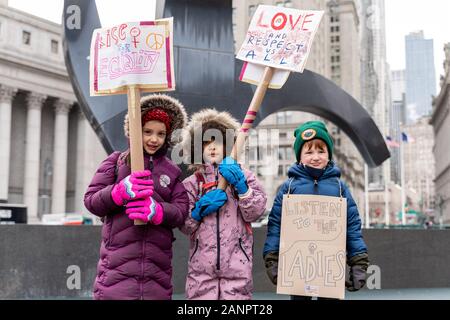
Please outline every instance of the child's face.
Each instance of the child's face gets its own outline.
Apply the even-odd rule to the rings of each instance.
[[[301,163],[310,167],[318,169],[324,169],[328,165],[329,159],[329,153],[326,144],[322,140],[316,139],[304,144],[301,151]]]
[[[223,145],[215,142],[216,141],[212,141],[210,142],[206,142],[204,143],[203,152],[203,158],[205,163],[210,164],[220,164],[220,163],[223,159]]]
[[[166,138],[167,132],[166,128],[164,123],[154,120],[152,120],[145,123],[143,127],[143,143],[144,149],[148,154],[152,155],[156,153],[164,144]]]

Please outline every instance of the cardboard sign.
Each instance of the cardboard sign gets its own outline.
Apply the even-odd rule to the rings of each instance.
[[[143,91],[169,91],[175,89],[174,65],[173,60],[173,18],[159,20],[125,23],[111,28],[95,29],[93,35],[91,44],[90,65],[90,88],[91,96],[119,94],[127,94],[127,87],[133,86]]]
[[[277,293],[281,294],[344,299],[345,294],[346,249],[347,203],[346,198],[306,195],[285,195],[283,199],[283,205],[280,240],[280,248]]]
[[[303,72],[311,47],[316,32],[324,13],[323,11],[311,11],[299,10],[275,6],[259,5],[249,27],[246,38],[237,55],[238,59],[248,62],[296,72]]]
[[[248,83],[255,85],[258,85],[264,73],[265,67],[263,66],[247,62],[244,62],[239,79],[240,81]],[[272,78],[270,82],[268,87],[271,89],[281,89],[289,78],[290,72],[283,70],[279,70],[275,70]]]

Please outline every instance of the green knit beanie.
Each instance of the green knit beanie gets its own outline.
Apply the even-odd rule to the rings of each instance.
[[[294,145],[294,149],[297,160],[297,162],[300,162],[301,151],[304,144],[309,141],[316,139],[320,139],[324,141],[328,148],[329,155],[329,159],[332,159],[333,150],[334,146],[333,141],[327,130],[326,126],[323,122],[319,121],[311,121],[305,123],[296,129],[294,135],[296,139]]]

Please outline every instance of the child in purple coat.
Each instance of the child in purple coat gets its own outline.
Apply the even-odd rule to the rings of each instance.
[[[94,288],[94,298],[98,300],[109,299],[149,299],[166,300],[171,299],[173,290],[171,282],[172,274],[172,245],[174,238],[172,229],[183,225],[188,213],[189,200],[185,189],[180,179],[181,171],[172,161],[165,156],[168,148],[171,144],[171,133],[186,126],[187,117],[183,105],[177,100],[165,95],[151,95],[141,99],[145,171],[131,173],[129,151],[123,153],[114,152],[100,165],[85,195],[84,202],[88,210],[95,215],[101,217],[103,222],[101,248]],[[125,119],[125,135],[129,137],[128,115]],[[141,226],[133,225],[136,218],[147,224]]]

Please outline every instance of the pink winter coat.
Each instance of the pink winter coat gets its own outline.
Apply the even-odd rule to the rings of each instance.
[[[253,237],[251,229],[251,223],[259,219],[265,212],[267,198],[261,185],[252,172],[243,169],[251,192],[244,198],[236,198],[233,187],[227,187],[228,202],[219,210],[219,214],[214,213],[204,217],[200,224],[189,215],[181,231],[190,236],[190,246],[186,292],[186,299],[218,300],[239,300],[252,298],[253,284],[252,274],[253,248]],[[182,181],[189,195],[189,212],[192,212],[196,202],[200,197],[199,192],[199,183],[195,174]],[[200,169],[206,183],[213,182],[217,179],[217,169],[212,165],[205,165]]]

